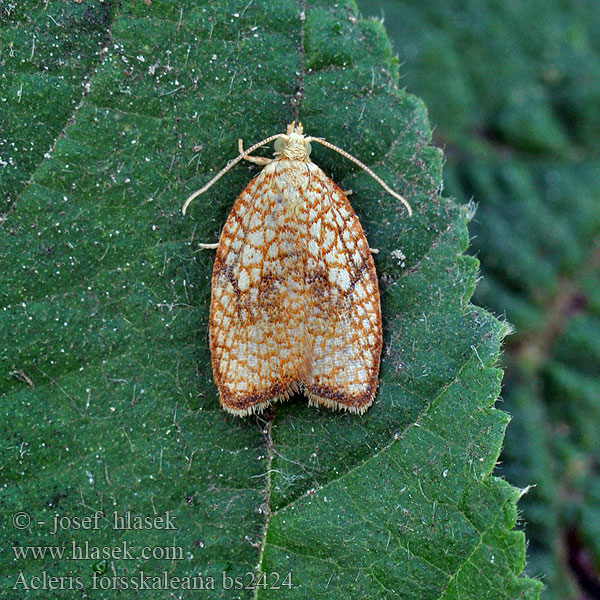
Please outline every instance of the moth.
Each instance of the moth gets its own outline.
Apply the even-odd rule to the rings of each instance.
[[[204,244],[217,249],[213,269],[209,324],[209,338],[213,376],[219,391],[220,404],[228,412],[240,416],[261,412],[274,402],[285,400],[298,391],[303,393],[311,404],[363,414],[372,403],[377,389],[382,342],[382,325],[378,283],[372,254],[357,216],[343,191],[310,159],[311,142],[317,142],[339,153],[362,168],[391,194],[402,202],[410,215],[412,211],[407,201],[391,189],[368,167],[345,151],[323,139],[304,135],[301,123],[292,122],[284,133],[274,135],[244,150],[242,140],[238,141],[240,154],[203,187],[188,198],[183,208],[184,215],[191,201],[204,192],[243,158],[264,167],[239,195],[224,225],[218,244]],[[254,150],[275,140],[274,158],[249,156]]]

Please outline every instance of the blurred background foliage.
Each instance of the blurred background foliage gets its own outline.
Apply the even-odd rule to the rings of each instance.
[[[384,20],[400,62],[401,86],[423,98],[429,110],[436,143],[444,149],[447,160],[444,171],[445,193],[464,202],[474,199],[479,206],[470,228],[473,252],[480,260],[482,277],[474,301],[507,318],[516,329],[505,345],[504,408],[513,415],[497,472],[519,487],[532,486],[518,503],[529,542],[527,573],[545,581],[544,600],[567,600],[600,598],[600,235],[600,4],[595,0],[564,1],[556,0],[505,1],[359,0],[362,14]]]

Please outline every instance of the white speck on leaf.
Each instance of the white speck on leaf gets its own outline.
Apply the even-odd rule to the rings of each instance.
[[[396,249],[391,252],[391,254],[392,258],[396,259],[399,266],[404,267],[405,265],[405,261],[406,257],[400,249]]]

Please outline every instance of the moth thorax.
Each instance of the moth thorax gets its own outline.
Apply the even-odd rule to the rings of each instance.
[[[285,135],[279,138],[275,142],[275,156],[280,158],[283,157],[295,160],[308,160],[310,155],[311,149],[310,142],[305,140],[305,136],[294,132],[288,135]]]

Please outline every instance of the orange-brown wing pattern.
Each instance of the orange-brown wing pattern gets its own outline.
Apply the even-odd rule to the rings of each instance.
[[[347,198],[335,183],[315,165],[311,164],[311,184],[308,195],[308,216],[306,237],[308,241],[307,279],[309,314],[307,326],[312,340],[312,366],[309,377],[304,382],[305,392],[312,403],[362,413],[369,407],[376,392],[382,341],[380,305],[378,286],[373,258],[359,221]]]
[[[221,236],[213,270],[210,324],[210,341],[213,370],[223,408],[235,414],[246,415],[263,409],[271,402],[284,399],[297,390],[304,391],[312,403],[362,412],[371,404],[376,389],[381,347],[381,321],[377,283],[373,261],[359,222],[344,193],[312,162],[280,158],[267,166],[245,189],[234,204]]]
[[[305,363],[305,347],[306,309],[301,244],[302,230],[291,202],[289,186],[282,186],[274,164],[266,167],[243,191],[234,205],[222,232],[213,269],[210,323],[210,342],[214,377],[219,388],[221,405],[234,414],[245,415],[262,409],[271,402],[285,398],[298,388],[298,376]]]

